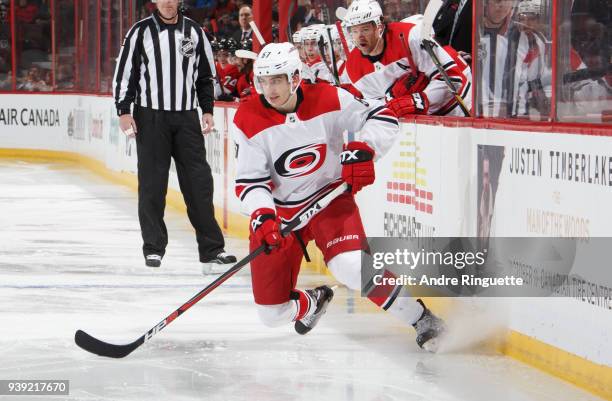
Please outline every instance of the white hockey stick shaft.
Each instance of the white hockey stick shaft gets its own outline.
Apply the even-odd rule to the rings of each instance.
[[[261,46],[265,46],[267,44],[266,43],[260,31],[254,21],[250,21],[249,24],[253,31],[253,32],[255,35]]]

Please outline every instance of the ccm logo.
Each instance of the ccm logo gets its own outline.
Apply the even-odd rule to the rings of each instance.
[[[359,239],[359,235],[344,235],[346,236],[339,237],[334,239],[330,241],[326,244],[326,248],[330,248],[332,246],[337,244],[338,243],[349,240],[357,240]]]

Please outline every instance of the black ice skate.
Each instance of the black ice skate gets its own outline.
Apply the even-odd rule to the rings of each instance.
[[[157,254],[150,254],[145,256],[145,262],[146,266],[151,267],[160,267],[161,265],[162,256]]]
[[[316,302],[316,308],[314,313],[295,322],[295,329],[298,334],[305,335],[315,327],[319,320],[326,311],[327,307],[333,298],[334,294],[333,290],[327,286],[321,286],[314,289],[304,291]]]
[[[223,273],[230,268],[226,265],[232,264],[238,262],[235,256],[222,251],[213,258],[209,260],[202,261],[202,272],[204,275],[213,274],[218,274]]]
[[[417,334],[416,341],[419,347],[429,352],[436,352],[438,349],[440,340],[446,332],[446,328],[443,320],[434,315],[425,305],[421,299],[417,299],[424,309],[422,314],[418,321],[413,324]]]

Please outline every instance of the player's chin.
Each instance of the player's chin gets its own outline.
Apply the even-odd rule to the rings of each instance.
[[[358,46],[361,52],[365,54],[369,54],[370,52],[370,47],[368,43],[358,43]]]
[[[278,96],[269,96],[267,99],[267,100],[271,105],[276,106],[280,105],[282,104],[281,100],[281,96],[277,95]]]

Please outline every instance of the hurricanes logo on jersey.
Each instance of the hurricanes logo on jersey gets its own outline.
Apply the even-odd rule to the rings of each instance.
[[[305,176],[314,172],[320,168],[325,160],[326,152],[326,144],[310,144],[300,147],[291,149],[285,152],[275,161],[274,166],[276,171],[281,177],[294,178]]]

